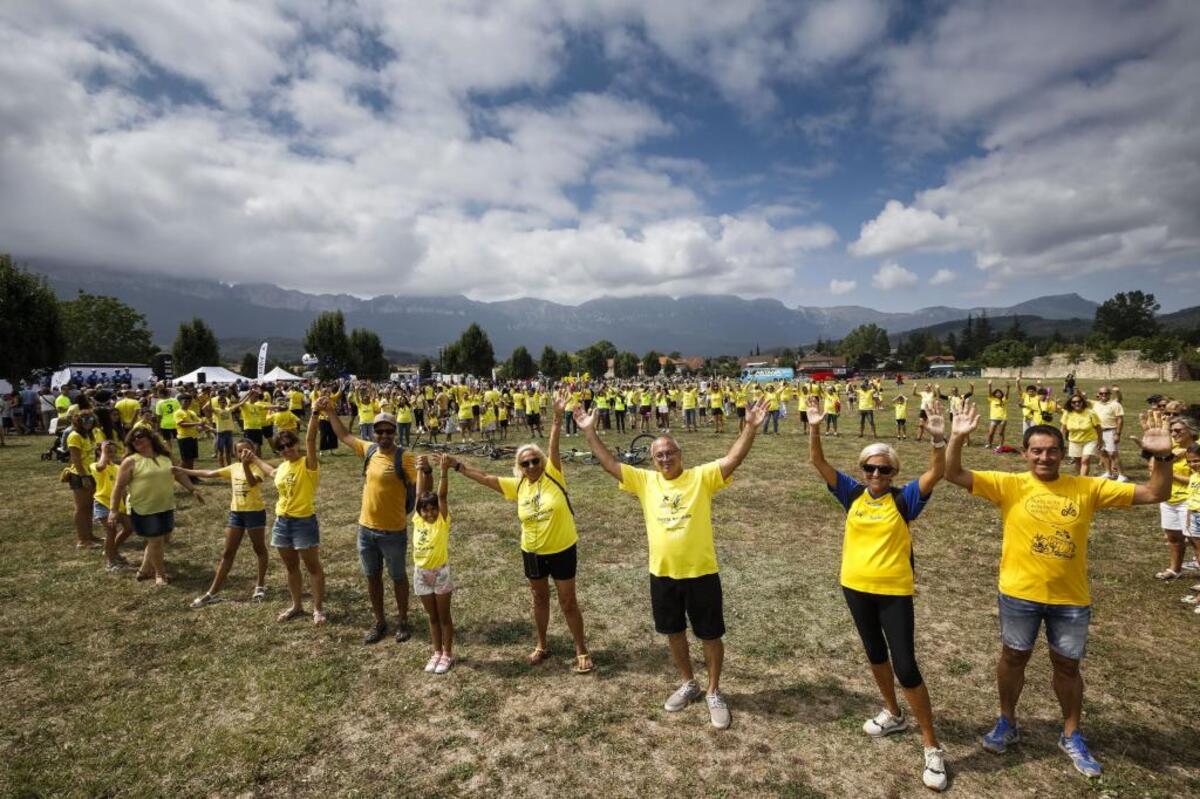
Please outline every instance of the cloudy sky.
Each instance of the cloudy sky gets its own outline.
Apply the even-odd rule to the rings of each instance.
[[[461,293],[480,300],[532,296],[573,303],[600,295],[717,293],[777,297],[792,305],[863,304],[890,310],[938,304],[1002,304],[1072,290],[1099,301],[1117,290],[1149,288],[1168,310],[1200,302],[1200,1],[1084,0],[912,3],[899,0],[288,0],[8,0],[0,12],[0,249],[28,261],[43,259],[363,295]]]

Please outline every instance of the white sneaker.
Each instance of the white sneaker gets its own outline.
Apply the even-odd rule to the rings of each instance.
[[[1115,478],[1116,481],[1122,483],[1127,483],[1131,482],[1129,478],[1123,473],[1122,474],[1118,474]]]
[[[222,601],[222,598],[218,595],[207,593],[192,601],[190,605],[191,609],[199,609],[209,605],[217,603]]]
[[[923,773],[923,781],[925,786],[936,791],[944,791],[948,782],[946,771],[944,750],[940,748],[926,747],[924,751],[925,766]]]
[[[666,701],[664,705],[664,709],[670,712],[676,712],[684,709],[691,703],[700,699],[705,694],[693,679],[685,683],[670,696]]]
[[[1112,475],[1108,472],[1105,472],[1097,476],[1101,479],[1112,479]]]
[[[718,729],[727,729],[731,723],[731,715],[726,702],[722,694],[718,692],[707,694],[707,703],[709,708],[711,724]]]
[[[1182,569],[1189,571],[1193,571],[1200,570],[1200,562],[1196,561],[1198,560],[1194,558],[1182,564]]]
[[[863,725],[863,731],[871,737],[883,737],[893,733],[902,731],[908,728],[907,720],[901,715],[893,715],[885,708],[875,717],[866,721]]]
[[[432,654],[424,669],[425,673],[434,673],[441,660],[442,656],[440,652]]]

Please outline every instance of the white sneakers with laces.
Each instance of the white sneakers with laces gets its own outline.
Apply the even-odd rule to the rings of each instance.
[[[908,726],[907,721],[903,715],[894,715],[885,708],[875,717],[866,721],[862,727],[863,731],[871,737],[877,738],[886,736],[890,734],[906,730]]]
[[[945,762],[945,753],[943,749],[936,747],[925,747],[924,752],[925,765],[922,777],[926,787],[936,791],[943,791],[947,787],[948,781]]]

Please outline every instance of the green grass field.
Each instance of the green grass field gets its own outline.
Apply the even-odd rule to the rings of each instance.
[[[247,543],[224,590],[227,602],[196,612],[187,605],[208,586],[221,547],[228,492],[222,485],[206,485],[207,506],[181,495],[177,530],[166,552],[172,585],[162,588],[104,572],[99,554],[74,550],[68,491],[57,479],[58,467],[37,460],[46,440],[13,438],[0,453],[0,661],[0,793],[7,796],[437,796],[484,795],[642,796],[662,792],[696,796],[889,797],[922,796],[920,738],[914,733],[869,741],[859,726],[881,706],[837,582],[843,518],[811,467],[793,410],[782,435],[761,437],[730,488],[716,499],[714,524],[726,600],[727,660],[723,683],[735,720],[727,732],[712,730],[703,704],[669,715],[660,706],[678,682],[650,616],[644,531],[638,505],[596,466],[566,465],[580,533],[579,597],[598,671],[585,677],[572,674],[570,635],[552,605],[551,660],[534,669],[524,664],[533,632],[513,506],[473,483],[452,475],[451,561],[460,586],[454,598],[459,664],[442,678],[422,673],[428,650],[424,614],[414,600],[414,640],[364,647],[359,640],[371,617],[354,545],[360,493],[359,461],[347,452],[326,460],[318,501],[331,624],[273,622],[286,600],[282,566],[273,554],[266,604],[250,603],[254,559]],[[1094,524],[1090,559],[1095,611],[1086,665],[1085,734],[1106,775],[1089,785],[1055,747],[1060,718],[1042,640],[1031,664],[1020,711],[1026,741],[1003,757],[984,753],[977,741],[998,714],[993,667],[998,648],[995,589],[1000,546],[1000,516],[992,506],[943,483],[915,527],[918,653],[950,765],[953,796],[1200,796],[1196,732],[1200,711],[1200,618],[1178,601],[1187,585],[1151,579],[1167,562],[1155,507],[1102,513]],[[721,456],[734,437],[704,433],[681,436],[686,466]],[[1125,384],[1131,429],[1146,394],[1161,390],[1195,400],[1195,385]],[[843,437],[824,440],[829,461],[849,470],[861,445],[844,413]],[[928,446],[901,441],[902,478],[914,477],[927,462]],[[969,468],[1020,468],[1020,460],[976,448],[965,456]],[[1140,482],[1147,472],[1130,441],[1123,446],[1129,474]],[[894,435],[890,411],[883,411],[879,433]],[[1012,413],[1009,441],[1019,435],[1019,415]]]

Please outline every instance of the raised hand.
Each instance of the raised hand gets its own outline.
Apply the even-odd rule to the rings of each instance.
[[[567,389],[559,389],[553,397],[552,406],[556,416],[561,416],[565,412],[566,406],[569,400],[569,393]]]
[[[575,406],[573,413],[573,417],[576,424],[581,431],[585,431],[594,428],[598,414],[598,409],[593,409],[592,413],[588,413],[583,410],[582,404]]]
[[[437,457],[439,457],[441,465],[444,470],[454,469],[454,468],[458,462],[454,456],[448,453],[442,453]]]
[[[957,435],[966,435],[975,430],[979,422],[979,415],[975,403],[971,402],[965,402],[960,412],[954,415],[951,433]]]
[[[945,431],[945,420],[942,414],[942,405],[940,401],[935,401],[927,412],[926,429],[935,441],[944,437]]]
[[[1134,441],[1139,444],[1141,448],[1154,455],[1166,455],[1172,451],[1172,442],[1169,431],[1169,421],[1160,414],[1153,412],[1144,412],[1139,415],[1143,433],[1139,441],[1135,436]]]
[[[752,407],[747,407],[745,420],[747,425],[756,426],[760,425],[766,420],[768,411],[768,401],[766,397],[762,397]]]
[[[245,448],[240,451],[239,459],[242,464],[251,465],[257,460],[255,454],[250,448]]]
[[[416,462],[416,467],[420,472],[430,468],[430,460],[427,454],[422,454],[417,457]]]
[[[814,426],[819,425],[824,417],[823,404],[820,398],[811,395],[808,400],[806,414],[807,419],[810,426]]]

